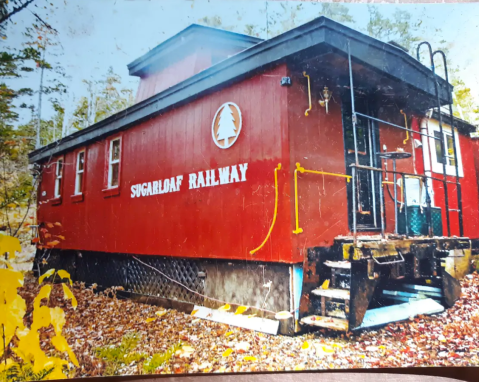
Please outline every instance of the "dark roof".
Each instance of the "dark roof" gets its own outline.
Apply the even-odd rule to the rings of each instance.
[[[440,77],[434,75],[431,70],[400,49],[365,35],[325,17],[321,17],[273,38],[259,43],[232,56],[151,97],[84,129],[32,152],[29,156],[31,162],[43,161],[54,155],[100,139],[171,109],[185,104],[195,99],[242,80],[269,67],[286,61],[287,58],[297,55],[308,49],[314,48],[316,52],[333,51],[343,56],[347,54],[349,43],[352,60],[377,72],[385,73],[390,78],[409,87],[414,92],[432,100],[435,99],[434,83],[436,78],[439,85],[439,95],[442,103],[446,104],[453,87]]]
[[[456,127],[460,133],[467,135],[476,131],[476,126],[475,126],[468,122],[464,120],[457,117],[453,116],[453,119],[454,127]],[[451,125],[450,113],[441,112],[442,122],[443,123],[449,125]],[[438,113],[435,109],[432,114],[432,118],[439,120],[439,115]]]
[[[129,74],[133,76],[141,76],[152,71],[158,70],[167,66],[185,56],[193,49],[200,47],[227,48],[240,48],[237,50],[243,50],[263,41],[262,39],[253,37],[246,35],[200,25],[196,24],[192,24],[175,35],[160,44],[139,58],[128,64]]]

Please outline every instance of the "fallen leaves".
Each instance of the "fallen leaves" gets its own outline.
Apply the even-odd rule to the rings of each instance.
[[[197,318],[195,310],[189,314],[133,302],[106,297],[104,293],[95,293],[93,289],[74,283],[72,288],[79,304],[75,311],[70,302],[64,299],[64,292],[59,285],[54,286],[50,299],[63,308],[66,314],[64,335],[73,351],[77,354],[80,366],[76,372],[76,377],[99,376],[105,374],[105,363],[94,355],[93,349],[102,346],[118,345],[125,333],[137,332],[143,336],[137,351],[151,355],[162,352],[181,341],[183,346],[155,372],[160,373],[200,373],[298,370],[428,366],[479,366],[479,276],[475,274],[462,280],[463,294],[454,307],[439,315],[415,317],[413,321],[394,323],[380,329],[351,334],[339,334],[325,330],[294,337],[269,335]],[[42,285],[31,279],[26,279],[21,293],[27,302],[27,309],[32,309],[33,299]],[[138,374],[139,364],[122,365],[121,374]],[[291,312],[281,312],[281,316],[292,317]],[[45,335],[53,337],[52,328],[47,330]],[[148,323],[144,322],[149,318],[153,319]]]
[[[218,308],[218,311],[229,311],[231,308],[232,307],[228,304],[226,304]]]
[[[240,306],[236,309],[235,314],[236,315],[238,315],[243,313],[249,309],[249,307],[245,306]]]

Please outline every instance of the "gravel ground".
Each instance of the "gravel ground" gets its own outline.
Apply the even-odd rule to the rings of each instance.
[[[462,282],[462,295],[454,307],[439,315],[417,317],[407,322],[395,323],[374,331],[340,335],[324,330],[296,337],[274,336],[199,319],[175,310],[168,310],[157,315],[160,308],[105,296],[79,283],[74,284],[73,291],[78,301],[78,308],[73,311],[70,301],[64,300],[61,286],[56,284],[49,303],[53,306],[60,306],[65,310],[67,317],[64,334],[80,362],[80,367],[75,370],[75,377],[99,376],[105,374],[106,366],[103,360],[96,358],[94,349],[102,346],[119,344],[126,333],[137,333],[142,337],[135,351],[152,354],[164,351],[181,341],[184,346],[169,360],[157,369],[155,373],[231,372],[369,368],[392,367],[447,366],[479,366],[479,276],[475,273],[467,276]],[[38,281],[28,276],[20,292],[27,302],[31,314],[33,299],[39,291]],[[134,361],[121,367],[120,374],[138,374],[142,371],[141,362]],[[41,332],[42,347],[49,348],[49,340],[54,332],[51,327]],[[27,321],[32,316],[27,313]]]

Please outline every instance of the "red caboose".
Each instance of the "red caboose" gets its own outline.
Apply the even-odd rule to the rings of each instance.
[[[372,318],[382,312],[391,320],[414,314],[435,312],[453,304],[461,289],[450,273],[458,273],[459,255],[466,272],[479,231],[478,192],[470,134],[474,127],[443,114],[428,115],[428,110],[451,104],[451,85],[396,45],[381,42],[323,17],[266,41],[239,34],[192,25],[128,65],[130,74],[140,78],[136,105],[32,153],[29,159],[42,167],[38,199],[38,222],[61,222],[62,228],[54,228],[66,238],[55,249],[39,250],[37,258],[48,257],[70,270],[75,279],[104,286],[121,285],[130,293],[152,296],[164,303],[191,309],[194,304],[213,308],[225,303],[245,305],[271,319],[278,310],[293,313],[282,332],[298,331],[300,323],[345,330],[381,323]]]

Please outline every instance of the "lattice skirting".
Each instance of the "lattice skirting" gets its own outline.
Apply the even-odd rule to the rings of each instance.
[[[291,310],[291,265],[285,264],[213,259],[194,259],[159,256],[135,256],[143,262],[159,270],[170,278],[179,282],[187,287],[187,289],[169,280],[154,270],[136,261],[131,255],[80,251],[65,251],[55,250],[50,253],[38,252],[34,269],[42,274],[50,268],[64,269],[70,273],[73,280],[92,284],[96,283],[101,289],[119,285],[127,292],[215,308],[227,302],[234,304],[260,308],[275,312]],[[42,264],[42,257],[46,258],[47,264]]]
[[[37,253],[37,260],[35,268],[42,273],[51,268],[68,270],[75,281],[80,281],[90,284],[95,283],[104,288],[115,286],[121,286],[127,291],[140,294],[165,298],[197,304],[203,304],[203,298],[173,282],[152,269],[140,263],[128,255],[69,251],[54,251],[50,253]],[[174,280],[178,281],[193,291],[204,295],[206,274],[199,261],[182,258],[177,258],[158,256],[135,256],[143,262],[159,270]],[[47,260],[47,264],[41,264],[44,256]]]

